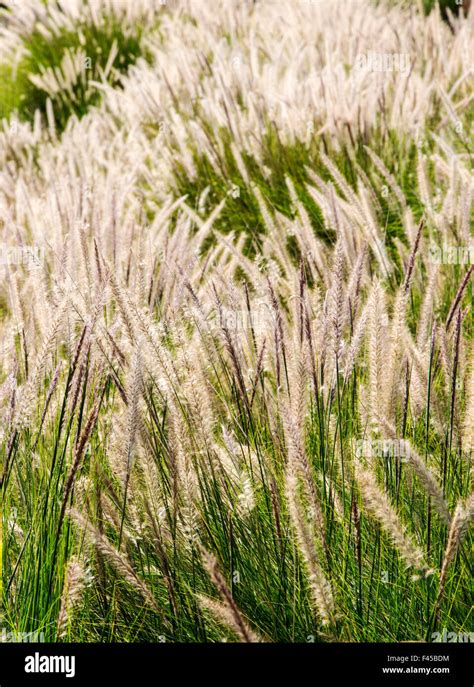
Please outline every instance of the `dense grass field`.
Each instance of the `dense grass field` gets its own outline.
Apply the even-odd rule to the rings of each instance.
[[[473,67],[474,15],[468,4],[358,0],[66,0],[10,0],[0,12],[0,341],[1,631],[8,641],[34,636],[49,641],[150,642],[363,642],[436,641],[444,631],[459,641],[474,637],[472,552],[474,425]]]

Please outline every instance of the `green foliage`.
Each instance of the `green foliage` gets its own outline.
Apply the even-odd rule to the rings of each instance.
[[[63,130],[69,118],[73,114],[80,118],[93,106],[100,102],[101,92],[92,82],[105,80],[114,87],[120,85],[120,77],[141,56],[147,57],[141,46],[143,31],[139,25],[133,31],[125,32],[117,18],[104,16],[99,25],[87,23],[78,24],[76,31],[63,31],[47,37],[39,30],[35,30],[25,39],[23,54],[15,68],[7,64],[1,65],[0,108],[0,117],[8,117],[16,110],[22,120],[32,120],[37,109],[45,116],[47,99],[51,100],[57,129]],[[32,81],[31,77],[40,76],[52,69],[67,86],[52,93]],[[64,61],[69,57],[73,62],[78,54],[77,62],[81,70],[70,80]],[[110,63],[109,58],[112,50],[116,53]]]
[[[187,274],[186,241],[198,228],[182,231],[178,265],[153,262],[149,292],[144,269],[149,227],[135,226],[132,211],[123,224],[141,236],[112,258],[101,253],[110,237],[95,225],[88,236],[75,226],[64,237],[80,250],[77,286],[67,312],[67,336],[46,335],[32,353],[22,325],[13,327],[12,383],[1,388],[7,422],[0,445],[2,624],[8,632],[43,632],[47,641],[145,641],[202,642],[236,638],[230,629],[199,607],[199,594],[215,599],[219,590],[204,563],[202,546],[213,555],[238,609],[257,634],[270,641],[430,641],[432,631],[468,632],[472,627],[472,535],[467,533],[450,565],[439,605],[440,572],[448,540],[448,524],[438,515],[426,487],[407,462],[384,451],[371,466],[381,488],[434,570],[416,580],[379,521],[366,511],[354,473],[354,443],[369,432],[364,417],[371,377],[371,352],[366,332],[350,374],[344,377],[329,332],[340,312],[330,312],[339,277],[308,279],[296,241],[289,235],[285,246],[292,264],[275,299],[287,332],[286,350],[277,327],[269,327],[260,350],[251,331],[241,336],[235,353],[231,336],[220,326],[209,332],[196,314],[201,305]],[[253,191],[258,187],[273,219],[298,220],[287,182],[290,178],[315,234],[328,250],[326,268],[333,271],[335,235],[309,191],[314,172],[344,197],[323,156],[327,155],[354,193],[362,182],[368,190],[377,227],[382,227],[393,272],[382,283],[392,319],[393,299],[404,282],[410,251],[404,228],[407,206],[417,224],[425,213],[417,172],[418,148],[414,140],[376,125],[366,139],[349,137],[336,148],[323,135],[284,144],[272,120],[259,143],[260,158],[240,149],[245,173],[235,156],[236,139],[228,129],[206,131],[213,156],[189,142],[193,167],[173,160],[174,190],[204,220],[225,197],[226,203],[198,257],[230,232],[246,238],[244,257],[256,258],[268,228]],[[442,265],[437,275],[435,304],[426,324],[439,326],[433,351],[423,342],[400,366],[399,403],[394,412],[397,435],[409,441],[438,478],[450,512],[469,495],[472,458],[460,445],[460,424],[466,410],[466,359],[474,331],[474,292],[470,283],[462,295],[463,320],[457,333],[461,354],[444,323],[466,271],[464,266]],[[58,129],[63,130],[72,114],[82,117],[101,97],[92,80],[101,81],[113,45],[118,52],[104,79],[120,88],[120,75],[143,54],[143,28],[125,34],[117,21],[96,27],[86,24],[47,40],[39,30],[30,35],[15,73],[10,65],[1,65],[0,103],[4,117],[15,111],[27,121],[39,110],[44,117],[48,94],[29,78],[60,67],[65,56],[80,50],[91,59],[91,71],[51,99]],[[324,537],[310,541],[333,588],[337,617],[329,628],[322,625],[311,594],[311,580],[293,522],[286,478],[294,437],[285,426],[292,411],[298,419],[298,451],[307,457],[306,481],[318,495],[325,524]],[[340,287],[348,303],[343,340],[347,350],[371,286],[379,278],[371,244],[355,300],[343,274]],[[429,281],[426,261],[419,254],[402,324],[416,337]],[[90,578],[61,633],[58,623],[64,599],[68,597],[68,566],[75,557],[87,562]],[[410,382],[429,359],[426,405],[419,411],[410,395]],[[33,283],[51,293],[50,312],[64,290],[58,274],[47,269]],[[366,149],[374,150],[400,187],[406,206],[393,194]],[[18,421],[25,385],[34,378],[34,397],[28,422]],[[325,359],[306,351],[311,326],[320,339]],[[242,509],[242,474],[251,488],[253,507]],[[305,331],[297,307],[308,297],[311,323]],[[301,500],[309,528],[317,520],[305,492]],[[162,295],[177,282],[184,285],[176,304]],[[464,144],[449,129],[444,139],[457,152]],[[9,302],[0,300],[0,320],[13,318]],[[210,275],[214,301],[221,297],[221,282]],[[19,269],[10,285],[24,296]],[[427,135],[422,150],[433,153],[433,139]],[[436,111],[430,123],[434,132],[442,117]],[[94,222],[110,219],[94,207]],[[182,206],[172,220],[181,231]],[[234,297],[240,285],[231,281],[231,290],[223,295]],[[427,163],[428,183],[439,182]],[[180,235],[162,233],[163,245]],[[158,135],[155,121],[143,135]],[[274,287],[264,274],[258,287]],[[68,260],[53,256],[67,273]],[[129,373],[136,352],[138,374]],[[281,367],[281,379],[275,374],[275,354]],[[326,355],[334,365],[325,377]],[[436,235],[433,226],[425,226],[426,237]],[[85,335],[84,350],[72,346]],[[198,281],[208,279],[204,262]],[[205,403],[213,418],[206,426]],[[370,324],[385,333],[383,321]],[[126,441],[137,430],[132,447]],[[443,192],[457,192],[455,183]]]

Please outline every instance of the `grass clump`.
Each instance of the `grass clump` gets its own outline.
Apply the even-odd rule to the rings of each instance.
[[[73,114],[80,118],[86,114],[90,107],[99,103],[101,99],[101,91],[98,85],[104,82],[118,87],[122,75],[141,57],[147,58],[147,52],[142,43],[145,27],[138,22],[132,27],[124,26],[120,17],[112,14],[103,13],[93,21],[79,20],[72,31],[64,27],[48,30],[36,28],[23,37],[23,44],[19,50],[20,56],[14,65],[4,62],[1,67],[3,77],[0,92],[0,117],[7,118],[15,111],[23,121],[32,121],[37,110],[45,117],[47,109],[47,101],[51,101],[53,116],[58,131],[62,131]]]

